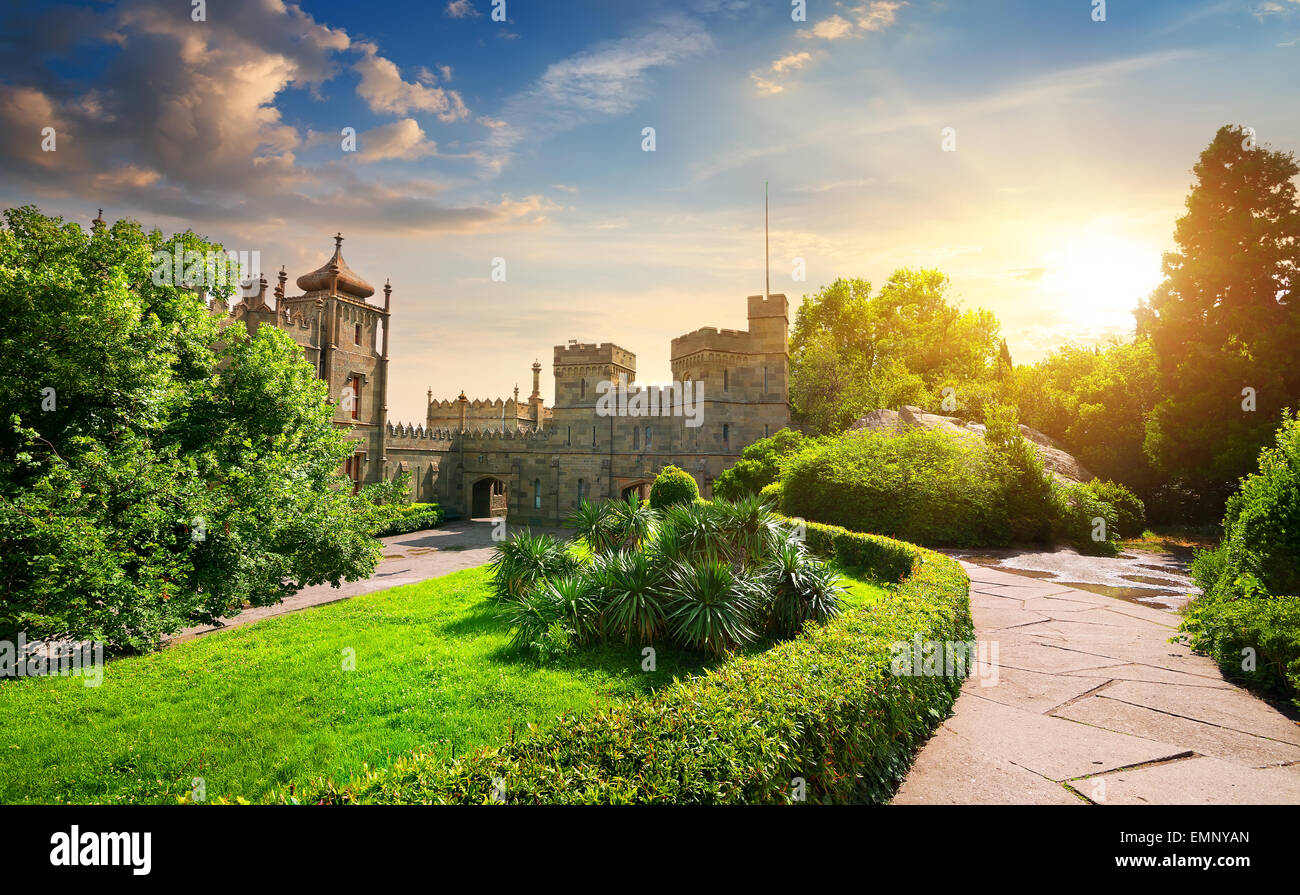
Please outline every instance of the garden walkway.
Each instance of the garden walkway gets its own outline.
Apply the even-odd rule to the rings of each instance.
[[[1180,619],[1174,613],[995,569],[962,563],[971,577],[971,599],[977,639],[988,643],[993,667],[968,679],[950,717],[922,749],[894,804],[1300,804],[1300,726],[1272,706],[1225,680],[1212,660],[1169,641]]]
[[[485,521],[463,521],[444,522],[439,528],[382,538],[383,558],[369,579],[342,583],[337,589],[328,583],[305,588],[277,605],[248,609],[219,625],[206,625],[189,628],[169,639],[173,642],[252,623],[267,618],[372,592],[422,581],[485,564],[491,560],[495,544],[492,538],[493,525]]]

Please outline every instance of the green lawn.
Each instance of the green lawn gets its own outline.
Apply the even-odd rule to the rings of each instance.
[[[348,778],[365,764],[379,765],[406,749],[435,746],[457,752],[525,733],[529,722],[546,725],[558,715],[641,694],[706,667],[705,658],[660,646],[655,673],[642,672],[640,647],[598,646],[584,649],[561,664],[543,668],[508,647],[508,631],[494,616],[485,569],[481,568],[278,617],[177,645],[156,654],[110,662],[99,687],[90,689],[74,678],[17,679],[0,683],[0,802],[171,802],[189,793],[193,777],[203,777],[208,801],[222,795],[257,800],[278,786],[317,776]],[[849,575],[849,602],[860,606],[879,597],[883,590]],[[343,669],[347,649],[355,650],[355,670]]]

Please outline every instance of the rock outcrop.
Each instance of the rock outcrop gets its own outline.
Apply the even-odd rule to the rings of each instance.
[[[912,427],[949,432],[959,436],[984,438],[985,425],[957,418],[927,413],[918,407],[907,405],[897,411],[886,409],[873,410],[855,422],[850,428],[854,430],[868,430],[890,434]],[[1050,437],[1035,429],[1020,425],[1021,433],[1035,448],[1043,462],[1045,469],[1057,480],[1064,483],[1088,482],[1095,477],[1075,458]]]

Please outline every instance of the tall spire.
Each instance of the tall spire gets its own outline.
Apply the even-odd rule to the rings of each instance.
[[[765,288],[764,297],[765,301],[770,297],[770,274],[769,251],[768,222],[768,182],[765,180],[765,228],[764,235],[765,265]]]

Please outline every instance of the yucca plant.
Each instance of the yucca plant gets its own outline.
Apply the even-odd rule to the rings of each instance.
[[[616,541],[616,546],[621,549],[636,550],[652,535],[659,517],[656,511],[645,505],[632,493],[624,500],[610,503],[610,522]]]
[[[599,631],[599,611],[595,600],[591,579],[581,574],[571,574],[551,579],[544,579],[517,599],[506,601],[498,616],[512,628],[512,643],[515,647],[526,648],[537,642],[557,623],[563,626],[575,643],[580,644],[594,638]]]
[[[605,629],[611,635],[621,635],[626,642],[649,642],[662,632],[666,621],[664,579],[659,566],[643,551],[617,553],[609,557],[598,573],[602,595]]]
[[[503,602],[498,617],[512,629],[511,644],[517,648],[528,648],[540,641],[552,626],[558,625],[569,631],[565,622],[563,605],[550,588],[538,587],[524,592],[520,597]]]
[[[601,628],[600,593],[593,576],[584,570],[576,573],[548,580],[539,585],[539,590],[546,592],[550,598],[559,605],[566,627],[573,633],[575,642],[582,644],[598,638],[602,632]]]
[[[661,528],[672,528],[673,546],[679,559],[685,562],[701,561],[706,562],[718,561],[731,562],[734,557],[734,548],[722,523],[722,516],[713,505],[705,503],[672,506],[666,513]]]
[[[810,556],[800,543],[788,541],[777,546],[761,573],[761,588],[766,600],[767,628],[778,637],[793,637],[807,621],[823,622],[840,614],[844,591],[835,572],[826,564]]]
[[[571,574],[576,567],[576,561],[569,553],[565,545],[548,534],[534,535],[526,529],[497,545],[490,567],[492,571],[491,583],[498,599],[520,600],[537,582],[549,577]]]
[[[732,552],[733,560],[746,565],[758,565],[766,561],[778,544],[784,540],[784,527],[763,498],[755,495],[741,498],[733,502],[715,501],[715,510]]]
[[[595,502],[583,501],[569,518],[568,523],[576,529],[579,538],[584,541],[594,554],[609,552],[618,546],[619,537],[614,525],[613,508],[609,502]]]
[[[723,560],[715,559],[690,564],[674,564],[668,575],[669,624],[674,638],[684,647],[705,651],[717,657],[729,649],[757,639],[754,618],[758,595],[754,582],[742,571],[738,572]]]

